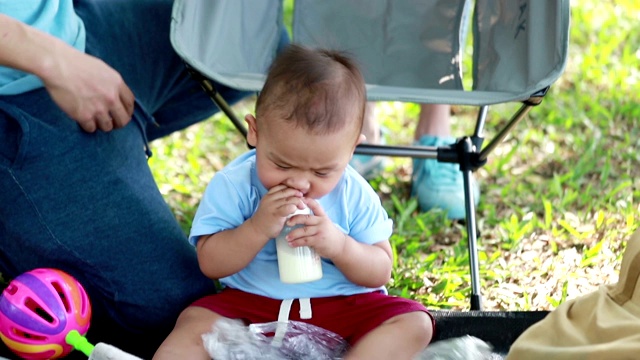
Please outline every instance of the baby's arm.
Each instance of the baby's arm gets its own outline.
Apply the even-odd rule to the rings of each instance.
[[[199,238],[196,246],[199,265],[202,272],[208,277],[213,279],[217,279],[234,274],[246,267],[270,238],[256,231],[247,220],[237,228],[223,231],[207,236],[202,236]]]
[[[390,280],[393,260],[392,250],[388,240],[381,241],[371,245],[358,242],[344,233],[345,238],[343,250],[331,259],[334,263],[349,280],[358,285],[374,288],[387,284]]]
[[[217,233],[200,237],[196,245],[199,264],[202,272],[210,278],[217,279],[237,273],[248,265],[271,238],[275,238],[282,228],[286,217],[297,209],[305,206],[301,200],[302,194],[297,190],[280,185],[273,188],[261,199],[259,207],[253,216],[236,228],[222,231]]]

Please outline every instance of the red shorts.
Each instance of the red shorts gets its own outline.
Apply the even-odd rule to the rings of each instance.
[[[341,336],[351,345],[355,344],[361,337],[387,320],[401,314],[418,311],[422,311],[430,315],[435,330],[434,318],[422,304],[413,300],[383,294],[379,292],[373,292],[346,296],[339,296],[311,299],[312,319],[300,319],[300,301],[294,301],[289,314],[289,320],[306,322],[333,332]],[[257,323],[264,323],[277,321],[282,301],[229,288],[225,288],[220,293],[204,297],[194,302],[192,306],[204,307],[224,317],[243,320],[246,324]]]

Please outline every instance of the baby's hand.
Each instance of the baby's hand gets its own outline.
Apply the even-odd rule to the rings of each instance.
[[[297,215],[288,220],[288,225],[292,226],[298,224],[303,224],[304,226],[290,232],[287,237],[290,246],[294,247],[301,246],[311,246],[322,257],[332,259],[341,254],[344,248],[347,238],[346,234],[336,227],[332,221],[326,214],[318,202],[313,199],[305,198],[304,202],[312,211],[314,215]]]
[[[248,220],[257,232],[271,238],[275,238],[283,228],[286,217],[296,211],[296,209],[303,209],[305,206],[302,200],[303,194],[298,190],[282,185],[277,185],[269,190],[265,196],[261,200],[258,208],[255,214]]]

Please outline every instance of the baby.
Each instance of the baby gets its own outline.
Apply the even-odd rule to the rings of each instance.
[[[393,257],[389,238],[392,233],[392,224],[378,196],[365,179],[348,165],[356,146],[365,139],[361,134],[366,98],[363,76],[351,58],[339,52],[290,45],[276,59],[269,71],[265,85],[257,100],[255,115],[245,115],[248,126],[247,142],[255,148],[236,159],[216,174],[208,186],[195,216],[189,240],[196,246],[200,268],[210,279],[219,279],[224,288],[221,292],[199,299],[181,313],[174,329],[156,353],[155,359],[208,359],[201,336],[211,331],[214,323],[222,318],[242,319],[246,324],[277,321],[284,300],[295,299],[287,319],[309,323],[341,335],[351,346],[344,359],[411,359],[430,343],[434,329],[434,320],[422,304],[408,299],[388,295],[385,286],[391,276]],[[290,232],[286,239],[291,247],[310,246],[321,257],[323,278],[311,282],[291,284],[281,282],[279,277],[275,239],[285,224],[304,226]],[[287,219],[288,214],[306,207],[312,210],[312,215],[296,215]]]

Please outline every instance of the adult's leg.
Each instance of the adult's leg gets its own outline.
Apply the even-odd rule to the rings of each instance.
[[[450,219],[464,219],[466,215],[465,210],[465,198],[463,177],[459,164],[440,162],[434,159],[422,159],[414,158],[412,161],[413,165],[412,184],[412,196],[416,197],[422,211],[427,211],[435,208],[445,210]],[[421,111],[414,135],[416,144],[424,146],[447,146],[455,143],[456,139],[451,136],[451,124],[450,105],[444,104],[421,104]],[[475,205],[477,205],[480,197],[479,186],[472,176]]]
[[[104,341],[145,356],[151,353],[167,334],[181,310],[197,298],[214,290],[213,283],[202,275],[198,267],[195,253],[158,190],[147,164],[140,121],[144,116],[138,106],[135,111],[135,119],[125,128],[106,133],[88,134],[59,110],[43,89],[22,95],[0,100],[0,138],[11,140],[1,142],[0,189],[0,243],[0,271],[10,278],[35,267],[52,267],[67,271],[83,284],[91,299],[94,314],[89,336],[94,341]],[[144,349],[133,350],[130,345],[146,345]],[[143,342],[133,334],[145,337]]]
[[[77,13],[84,20],[87,34],[87,52],[100,58],[119,71],[136,96],[137,101],[146,116],[145,133],[149,141],[156,139],[205,119],[217,112],[217,107],[197,82],[193,80],[186,70],[183,60],[176,54],[170,42],[171,15],[173,0],[76,0],[75,5]],[[208,283],[206,289],[198,288],[197,281],[187,281],[173,274],[175,270],[170,266],[164,266],[167,273],[158,275],[154,280],[160,279],[177,292],[183,294],[181,304],[170,304],[172,310],[170,317],[172,326],[177,315],[185,306],[185,302],[190,303],[196,294],[200,296],[211,291]],[[251,93],[239,91],[217,84],[217,89],[229,103],[234,103]],[[166,257],[171,257],[173,244],[154,244]],[[183,235],[176,240],[183,246]],[[188,276],[201,276],[198,268],[197,273]],[[190,283],[197,284],[192,289]]]
[[[174,130],[205,118],[216,111],[215,106],[186,75],[180,61],[169,45],[168,31],[170,22],[171,1],[81,0],[74,3],[87,28],[87,52],[100,57],[119,71],[135,93],[137,100],[134,120],[125,128],[107,133],[87,134],[60,111],[43,90],[0,99],[0,209],[0,271],[9,278],[36,267],[55,267],[69,272],[85,286],[93,303],[94,315],[88,338],[95,342],[107,342],[146,357],[153,352],[172,327],[180,311],[197,298],[214,290],[212,282],[200,274],[194,251],[159,192],[147,164],[144,151],[146,131],[153,114],[158,123],[167,123]],[[168,117],[162,109],[182,109]],[[180,102],[175,99],[191,99],[193,102]]]
[[[414,134],[414,140],[419,141],[423,136],[428,135],[436,137],[451,137],[451,118],[450,116],[451,106],[447,104],[420,104],[420,112],[418,122]]]
[[[446,211],[449,219],[464,219],[466,215],[464,204],[465,198],[462,175],[457,164],[440,162],[434,159],[423,159],[415,158],[411,161],[413,165],[412,184],[412,196],[417,198],[421,211],[428,211],[435,208]],[[414,134],[415,144],[425,146],[447,146],[455,143],[456,139],[451,136],[451,128],[450,105],[444,104],[421,104],[421,110]],[[381,156],[355,155],[350,163],[365,178],[370,179],[378,175],[382,170]],[[374,135],[380,133],[380,127],[374,112],[373,103],[368,103],[363,132],[373,145],[381,143],[382,137]],[[477,206],[480,197],[479,186],[473,177],[474,200]]]

